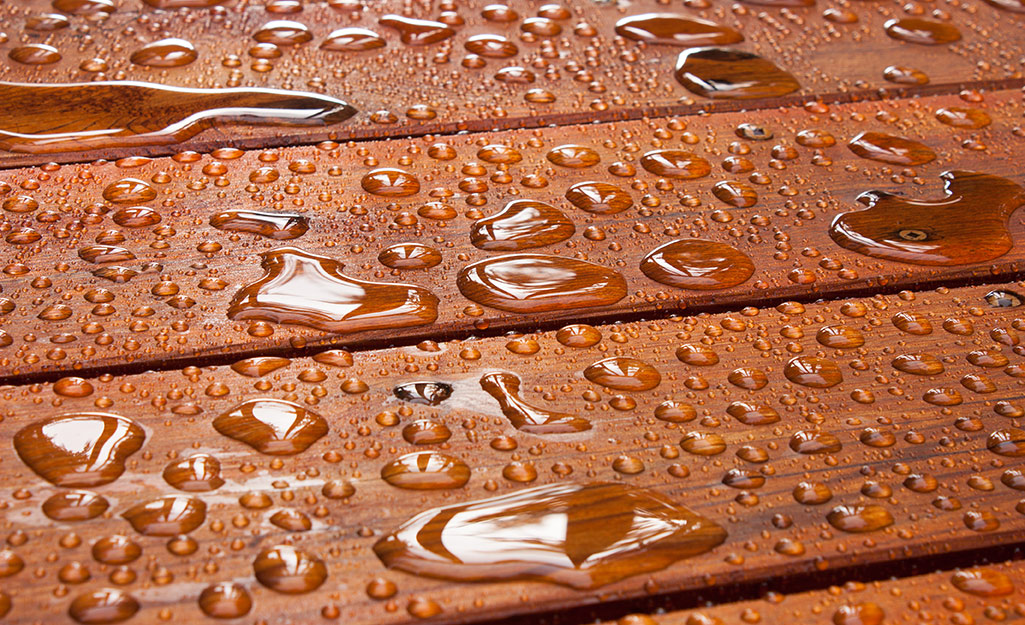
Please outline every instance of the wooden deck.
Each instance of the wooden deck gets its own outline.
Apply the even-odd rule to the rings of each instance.
[[[0,618],[6,623],[253,623],[627,625],[981,623],[1025,620],[1025,346],[1025,174],[1025,7],[1017,0],[930,2],[802,0],[563,3],[148,0],[28,0],[0,6],[0,237],[0,432],[8,452],[0,456]]]

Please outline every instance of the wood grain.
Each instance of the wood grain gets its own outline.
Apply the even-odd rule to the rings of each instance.
[[[27,27],[40,15],[55,12],[49,2],[34,0],[0,7],[0,23],[6,24],[6,40],[1,44],[0,80],[36,83],[70,83],[128,79],[182,87],[264,87],[311,91],[347,100],[361,112],[353,120],[329,127],[293,128],[229,128],[208,130],[179,148],[168,146],[46,155],[2,154],[0,165],[113,158],[130,154],[169,154],[178,149],[208,150],[225,145],[253,148],[337,140],[565,124],[792,104],[811,98],[866,98],[881,88],[911,94],[937,89],[951,94],[972,81],[1012,80],[1009,88],[1022,86],[1020,38],[1000,34],[1021,31],[1025,17],[976,0],[941,7],[890,0],[863,5],[829,1],[806,7],[780,8],[756,4],[693,1],[689,7],[668,7],[652,0],[622,5],[575,0],[545,14],[569,16],[554,20],[558,36],[534,35],[520,30],[525,20],[534,18],[540,8],[520,1],[508,3],[520,18],[504,24],[483,19],[484,0],[436,5],[389,2],[361,3],[302,3],[299,14],[271,13],[259,2],[228,2],[217,8],[160,11],[136,1],[123,2],[112,12],[68,16],[66,28],[46,31]],[[794,97],[746,102],[714,102],[687,92],[674,78],[673,71],[681,47],[642,44],[616,35],[613,27],[622,17],[669,10],[717,22],[740,31],[746,40],[730,48],[757,53],[793,74],[803,87]],[[397,32],[378,23],[388,13],[438,20],[449,9],[448,19],[462,21],[454,37],[432,45],[412,46],[401,43]],[[924,18],[958,27],[963,39],[943,46],[922,46],[894,40],[885,34],[884,23],[898,17]],[[144,46],[167,38],[182,38],[194,46],[197,60],[182,67],[145,67],[129,61]],[[298,21],[309,29],[310,42],[252,55],[256,34],[266,22],[281,19]],[[387,46],[363,52],[336,52],[319,48],[333,30],[349,27],[378,31]],[[483,34],[503,35],[519,49],[509,58],[476,57],[480,69],[463,67],[468,39]],[[24,65],[9,58],[25,45],[52,46],[62,58],[51,65]],[[883,70],[894,65],[922,71],[932,82],[927,86],[895,84],[884,79]],[[502,81],[503,67],[525,67],[535,79],[531,82]],[[552,94],[552,103],[533,103],[524,98],[532,88]],[[8,109],[24,104],[16,99],[3,102]]]
[[[142,605],[134,622],[203,621],[196,599],[207,585],[230,580],[246,587],[254,600],[250,620],[278,623],[342,619],[354,623],[410,623],[438,608],[434,623],[472,622],[586,604],[928,555],[960,552],[1021,541],[1025,536],[1020,467],[1014,429],[1023,427],[1022,307],[993,307],[992,289],[1021,294],[1025,284],[1018,283],[759,309],[599,327],[600,341],[586,348],[564,346],[555,333],[459,341],[292,361],[258,379],[222,366],[2,388],[1,438],[8,440],[25,427],[51,417],[96,411],[129,417],[144,429],[147,439],[117,480],[92,489],[110,502],[109,510],[91,521],[56,523],[41,514],[40,505],[59,490],[36,476],[10,451],[1,462],[5,549],[25,562],[22,571],[4,579],[4,591],[14,601],[8,623],[61,622],[77,596],[119,584]],[[537,582],[458,584],[386,570],[371,550],[377,540],[420,511],[511,493],[542,484],[617,483],[658,493],[727,529],[722,546],[666,568],[585,592]],[[293,401],[323,417],[328,432],[296,456],[265,455],[214,430],[214,418],[256,398]],[[519,433],[478,381],[489,370],[513,374],[522,381],[521,399],[534,407],[577,415],[590,421],[592,429],[568,436]],[[318,590],[297,597],[269,591],[252,578],[257,551],[287,542],[324,560],[327,580]],[[175,493],[205,502],[205,520],[191,534],[197,550],[187,557],[187,541],[137,534],[120,515],[138,504]],[[471,469],[468,483],[459,489],[412,491],[393,487],[379,477],[384,466],[408,452],[432,449],[460,459]],[[658,370],[660,382],[650,390],[619,391],[591,382],[583,371],[598,360],[629,356]],[[164,480],[165,468],[199,452],[218,459],[223,484],[206,493],[173,491]],[[101,565],[89,555],[97,538],[121,533],[142,547],[142,558],[124,565]],[[847,533],[832,526],[837,506],[867,506],[876,518],[892,517],[892,525],[867,533]],[[451,396],[434,407],[399,401],[394,386],[423,380],[451,384]],[[417,419],[442,424],[453,434],[445,444],[409,445],[402,432]],[[270,521],[279,510],[305,513],[310,531],[287,531]],[[372,601],[363,590],[378,577],[397,585],[395,596]],[[763,426],[731,405],[737,401],[759,405]],[[826,388],[814,374],[843,380]],[[673,411],[655,409],[670,399],[678,403]],[[254,507],[266,495],[271,507]]]
[[[906,211],[868,211],[856,198],[869,191],[901,193],[920,202],[944,199],[942,172],[962,169],[1006,178],[1009,190],[1025,182],[1017,165],[1025,151],[1020,93],[1002,91],[972,102],[952,96],[888,103],[865,103],[519,131],[248,152],[226,150],[212,154],[12,170],[2,175],[5,241],[0,250],[0,322],[4,335],[0,363],[7,381],[21,375],[76,369],[97,373],[128,366],[136,370],[259,351],[265,354],[332,344],[356,347],[536,328],[578,319],[616,320],[800,298],[805,299],[1015,275],[1021,270],[1025,229],[1020,213],[1011,214],[1005,235],[1000,221],[1019,204],[1015,191],[997,205],[986,196],[970,205],[950,205],[954,225],[941,241],[958,248],[957,262],[976,258],[979,262],[940,268],[875,258],[839,246],[830,235],[830,225],[839,214],[855,211],[856,222],[918,234],[932,227],[933,204],[916,204],[926,223],[891,227],[890,218]],[[517,251],[588,261],[625,278],[627,295],[613,305],[510,313],[466,299],[457,288],[457,277],[467,266],[508,252],[478,250],[469,240],[480,219],[497,214],[515,199],[546,202],[565,214],[575,233],[568,239]],[[260,255],[287,246],[332,259],[351,278],[424,287],[439,299],[436,323],[336,335],[299,325],[227,318],[232,297],[262,276]],[[748,280],[721,290],[680,289],[655,282],[639,268],[643,257],[666,243],[696,238],[731,247],[750,258],[755,271]],[[937,159],[918,167],[901,167],[858,157],[843,144],[865,130],[901,136],[926,144]],[[633,204],[627,211],[597,214],[581,210],[565,198],[568,189],[587,180],[615,185]],[[378,259],[395,245],[411,243],[430,247],[442,262],[426,269],[391,269]],[[234,210],[292,215],[292,225],[269,228],[270,237],[251,233],[260,223],[235,232],[216,229]],[[686,179],[656,175],[645,169],[645,154],[671,149],[688,155]],[[399,168],[414,179],[390,197],[366,192],[370,171]],[[957,128],[936,121],[936,111],[965,107],[984,112],[993,122],[980,129]],[[557,146],[587,146],[600,163],[583,169],[558,166],[547,157]],[[775,136],[767,142],[741,139],[745,123]],[[151,188],[136,196],[124,179],[140,180]],[[961,212],[978,214],[968,228],[955,227]],[[108,268],[119,265],[138,275],[120,283],[126,276]]]

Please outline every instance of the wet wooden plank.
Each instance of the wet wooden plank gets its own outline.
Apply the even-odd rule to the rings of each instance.
[[[5,578],[4,592],[15,602],[7,622],[64,622],[69,607],[109,586],[139,602],[134,622],[203,621],[198,599],[208,586],[229,581],[244,588],[253,603],[247,619],[277,623],[342,619],[351,623],[472,622],[626,598],[984,548],[1020,541],[1025,533],[1021,501],[1022,408],[1021,283],[769,308],[524,336],[473,340],[279,362],[277,370],[248,363],[231,368],[198,368],[3,388],[0,434],[59,489],[26,467],[10,447],[1,464],[5,571],[22,570]],[[534,581],[459,583],[385,569],[372,547],[416,514],[495,497],[507,498],[495,520],[508,519],[504,531],[467,511],[416,535],[431,545],[437,536],[468,568],[436,567],[438,575],[481,575],[468,546],[479,546],[493,575],[541,574],[578,588]],[[672,505],[686,508],[726,531],[722,544],[664,568],[665,536],[637,552],[632,541],[683,513]],[[520,381],[519,400],[539,411],[557,411],[591,425],[573,434],[533,434],[512,427],[517,414],[503,411],[489,373]],[[279,576],[258,553],[285,544],[324,562],[300,580]],[[384,469],[401,457],[418,452],[448,455],[455,469],[412,476]],[[46,419],[99,412],[108,415],[99,448],[69,459],[94,415],[64,426]],[[422,382],[451,386],[449,397],[433,406],[399,400],[394,388]],[[86,510],[53,499],[73,487],[105,498],[108,508],[93,500],[91,521],[51,521],[40,508],[63,519]],[[548,507],[521,510],[507,500],[514,495],[536,498],[539,487],[564,490]],[[135,561],[116,560],[108,536],[121,535],[142,549]],[[136,506],[178,495],[164,523]],[[250,407],[280,434],[270,438],[237,408],[257,399],[265,404]],[[411,481],[455,488],[408,490],[386,483],[381,474]],[[297,596],[270,590],[254,579],[254,561],[262,580],[282,590],[307,590],[325,574],[323,585]],[[176,467],[196,454],[208,454],[194,472]],[[275,399],[310,412],[295,422]],[[403,397],[443,398],[445,387],[436,387]],[[611,358],[623,369],[639,373],[616,377],[604,362]],[[594,510],[595,484],[606,484],[601,509]],[[549,563],[525,570],[531,553]],[[525,547],[549,530],[549,543]],[[590,588],[585,569],[605,584]],[[167,480],[196,490],[176,491]]]
[[[971,622],[985,622],[990,619],[1020,622],[1022,618],[1023,581],[1025,573],[1021,562],[1006,562],[956,570],[950,570],[898,579],[863,583],[857,580],[825,590],[784,595],[772,594],[763,600],[738,602],[697,610],[655,615],[631,615],[617,621],[621,625],[693,625],[697,623],[724,623],[755,622],[771,624],[794,622],[795,618],[818,622],[920,622],[944,617]]]
[[[92,3],[53,3],[83,14],[62,14],[45,1],[6,3],[0,10],[7,37],[1,44],[0,80],[40,84],[132,80],[186,88],[256,87],[311,91],[347,101],[360,111],[355,118],[339,124],[301,128],[227,128],[208,130],[185,144],[72,152],[61,142],[50,144],[51,154],[2,153],[0,163],[8,165],[118,157],[137,153],[168,154],[181,149],[209,150],[226,144],[250,148],[318,141],[573,123],[714,110],[772,106],[788,101],[763,92],[761,101],[713,100],[687,91],[673,76],[681,47],[643,44],[616,35],[615,24],[625,17],[669,11],[712,21],[741,33],[746,40],[726,47],[760,55],[794,75],[802,87],[795,98],[871,97],[878,89],[921,91],[920,85],[898,85],[883,78],[886,67],[899,66],[921,71],[931,82],[927,89],[955,92],[968,82],[1012,79],[1008,87],[1022,86],[1021,41],[1016,35],[1025,25],[1024,15],[975,0],[942,6],[893,0],[853,6],[833,1],[783,8],[761,4],[693,2],[687,7],[669,7],[651,0],[624,5],[577,0],[549,9],[518,1],[508,3],[518,17],[506,23],[483,18],[484,0],[455,3],[343,2],[229,2],[211,9],[158,10],[137,1],[120,3],[113,12],[88,10]],[[3,93],[9,124],[30,114],[31,126],[42,116],[68,132],[79,105],[66,116],[54,102],[70,102],[73,96],[41,97]],[[400,32],[379,22],[390,13],[420,19],[458,21],[453,37],[427,46],[401,43]],[[885,24],[898,20],[926,20],[937,28],[960,31],[960,41],[938,45],[917,45],[887,36]],[[90,132],[110,126],[102,111],[113,111],[115,127],[159,124],[168,106],[159,104],[156,111],[137,111],[138,97],[129,106],[105,97],[110,106],[89,119]],[[337,52],[320,48],[334,30],[359,27],[379,34],[387,47],[360,52]],[[468,61],[467,41],[484,34],[504,37],[512,44],[495,47],[513,53],[510,57],[478,55]],[[277,20],[297,21],[306,30],[290,35],[309,41],[295,46],[267,43],[289,38],[287,28],[257,38],[266,23]],[[195,50],[142,49],[167,38],[182,39]],[[55,52],[59,61],[31,66],[13,59],[52,59]],[[194,54],[196,61],[176,68],[175,61]],[[145,66],[131,61],[133,54],[140,63],[159,61],[172,66]]]
[[[1011,211],[1020,203],[1022,137],[1020,93],[1001,92],[971,103],[954,96],[899,102],[838,105],[817,110],[792,109],[539,130],[250,152],[224,151],[213,155],[15,170],[4,173],[1,320],[0,366],[8,377],[56,370],[165,367],[194,359],[326,345],[364,346],[513,329],[527,330],[577,319],[611,320],[772,301],[954,282],[1021,271],[1023,221]],[[492,296],[458,280],[479,262],[512,254],[531,254],[526,272],[511,265],[517,280],[533,280],[532,267],[585,266],[585,271],[539,300]],[[396,314],[340,323],[339,301],[349,299],[335,274],[318,275],[292,296],[263,280],[261,262],[294,272],[322,265],[354,279],[417,287],[374,287]],[[667,286],[664,268],[639,266],[658,247],[689,238],[704,241],[695,257],[726,259],[712,282]],[[936,160],[906,168],[859,157],[845,145],[863,132],[899,135],[929,147]],[[511,240],[489,241],[484,219],[522,201],[547,202],[539,234],[521,238],[516,214],[503,222]],[[633,204],[623,212],[595,214],[567,201],[567,190],[587,181],[615,185]],[[940,124],[936,111],[968,107],[993,120],[977,131]],[[972,197],[943,209],[943,172],[974,171],[1007,179],[961,177],[951,192]],[[390,183],[381,169],[409,173],[420,187],[395,185],[396,197],[369,193],[363,187]],[[403,261],[393,248],[407,243],[429,248],[418,261],[429,269],[391,269]],[[910,205],[876,194],[871,212],[855,199],[869,190],[891,191],[933,204]],[[258,211],[280,215],[290,224],[245,223],[230,211]],[[584,145],[589,151],[552,158],[560,162],[601,160],[581,169],[556,165],[548,157],[566,145]],[[683,170],[665,171],[664,150],[683,152]],[[214,228],[227,218],[237,228],[266,228],[269,236]],[[901,251],[937,247],[915,261],[952,265],[912,264]],[[231,305],[252,301],[242,289],[263,284],[259,306]],[[741,140],[736,131],[773,133],[770,141]],[[842,234],[830,233],[837,215],[853,211]],[[859,235],[894,241],[877,250],[866,248]],[[538,206],[516,204],[511,211],[523,218]],[[276,251],[295,247],[324,261]],[[429,323],[432,296],[439,298],[437,321]],[[578,292],[576,298],[556,299],[562,289]],[[291,299],[283,311],[267,298]],[[592,210],[619,210],[614,202]]]

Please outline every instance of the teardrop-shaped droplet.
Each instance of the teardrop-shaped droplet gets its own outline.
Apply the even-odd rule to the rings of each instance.
[[[481,388],[498,402],[502,412],[516,429],[532,434],[573,434],[591,429],[592,425],[587,419],[574,415],[540,408],[526,402],[520,396],[521,380],[512,373],[497,372],[484,374],[480,380]]]

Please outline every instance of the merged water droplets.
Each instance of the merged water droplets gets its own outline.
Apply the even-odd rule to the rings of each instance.
[[[123,148],[174,144],[187,140],[207,128],[236,124],[321,126],[339,123],[355,114],[356,110],[341,100],[309,93],[267,89],[189,89],[132,81],[66,84],[22,84],[0,83],[0,97],[11,104],[0,126],[0,148],[15,152],[50,153],[106,148]]]
[[[579,589],[596,588],[630,576],[661,570],[679,560],[711,550],[726,539],[726,531],[717,524],[656,493],[619,484],[554,484],[478,501],[429,510],[412,518],[376,544],[374,550],[384,565],[420,575],[460,581],[498,581],[524,579],[553,582]]]
[[[570,434],[588,430],[592,427],[590,421],[575,415],[546,410],[529,404],[520,397],[521,381],[516,375],[504,372],[487,373],[479,379],[481,387],[499,403],[502,412],[516,429],[533,434]]]
[[[411,18],[390,14],[382,17],[378,20],[380,24],[397,31],[402,42],[407,45],[418,46],[433,44],[443,41],[455,35],[455,30],[441,22]]]
[[[262,254],[264,277],[240,290],[233,299],[228,310],[228,317],[237,320],[256,320],[296,324],[331,332],[348,333],[374,329],[397,328],[430,324],[437,319],[438,298],[425,289],[411,285],[368,282],[348,277],[341,273],[341,264],[332,259],[307,253],[295,248],[282,248]]]
[[[81,413],[52,418],[31,424],[18,431],[14,437],[14,446],[18,455],[27,466],[43,478],[59,486],[77,488],[90,488],[113,482],[125,471],[125,460],[142,447],[146,437],[144,430],[134,421],[118,415],[95,413]]]
[[[857,198],[869,207],[864,210],[838,215],[831,224],[830,235],[838,245],[865,255],[913,264],[946,266],[989,261],[1006,253],[1013,244],[1007,228],[1007,220],[1011,213],[1025,202],[1025,189],[1010,180],[989,174],[960,171],[949,171],[941,174],[947,197],[937,201],[914,200],[882,191],[867,191]],[[973,216],[971,228],[966,228],[963,217],[966,213]]]
[[[475,222],[470,229],[470,239],[474,246],[487,251],[510,251],[547,246],[567,239],[573,235],[575,228],[573,224],[563,212],[546,203],[532,200],[514,200],[506,205],[499,213]]]

